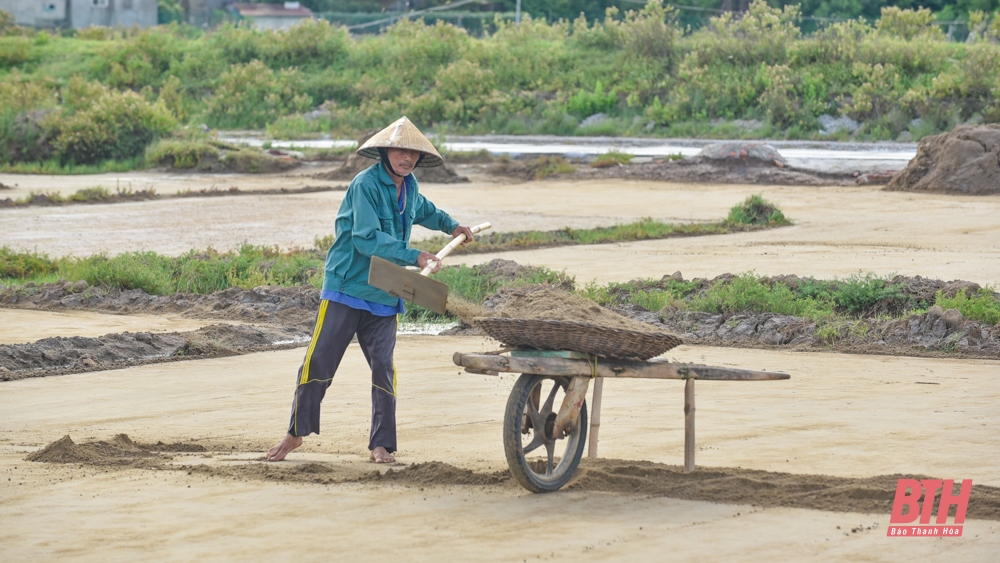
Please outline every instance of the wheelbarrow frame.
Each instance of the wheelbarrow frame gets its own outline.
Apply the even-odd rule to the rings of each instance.
[[[506,354],[463,353],[457,352],[453,355],[453,362],[470,373],[492,375],[497,375],[501,372],[532,374],[547,377],[570,377],[571,382],[563,400],[555,425],[557,432],[578,418],[590,381],[595,380],[590,421],[590,442],[588,446],[588,458],[596,458],[600,420],[601,398],[604,378],[659,379],[685,380],[684,404],[685,426],[684,471],[689,472],[695,471],[695,380],[718,381],[756,381],[787,380],[791,376],[786,373],[718,367],[671,362],[664,359],[637,361],[601,358],[582,352],[546,350],[513,350]]]

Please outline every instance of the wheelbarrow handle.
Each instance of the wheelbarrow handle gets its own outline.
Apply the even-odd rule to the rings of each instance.
[[[451,253],[455,248],[466,240],[466,235],[463,233],[457,236],[447,245],[440,251],[435,256],[439,262]],[[473,234],[477,234],[484,230],[488,230],[492,226],[490,222],[485,222],[485,223],[472,227],[471,230]],[[426,276],[430,274],[436,264],[432,262],[427,265],[421,272],[421,275]]]

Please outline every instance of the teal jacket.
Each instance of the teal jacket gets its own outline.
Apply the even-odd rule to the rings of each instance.
[[[412,225],[419,224],[429,229],[450,233],[460,224],[446,213],[438,209],[419,193],[418,184],[412,173],[407,179],[409,187],[405,209],[406,227],[404,231],[397,205],[396,187],[380,161],[358,174],[351,183],[343,200],[335,222],[335,241],[329,250],[326,262],[323,289],[342,293],[377,303],[394,306],[399,299],[367,283],[370,262],[373,255],[400,265],[415,265],[420,251],[408,247]]]

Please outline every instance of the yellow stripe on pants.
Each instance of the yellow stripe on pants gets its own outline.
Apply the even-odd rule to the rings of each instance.
[[[322,300],[320,306],[313,335],[308,348],[304,362],[301,376],[299,384],[306,384],[309,380],[309,375],[311,359],[321,332],[325,317],[329,300]]]

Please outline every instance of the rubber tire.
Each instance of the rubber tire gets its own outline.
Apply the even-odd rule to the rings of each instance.
[[[504,416],[503,435],[505,453],[509,468],[516,481],[529,491],[536,493],[556,492],[571,480],[581,460],[586,444],[587,428],[587,411],[586,400],[582,405],[578,423],[581,434],[576,450],[569,453],[572,461],[566,472],[555,481],[539,481],[528,466],[522,447],[522,439],[521,428],[524,410],[531,390],[542,379],[554,379],[562,382],[564,391],[568,385],[568,378],[556,378],[532,374],[522,374],[515,384],[509,396]],[[557,412],[558,406],[554,405]]]

